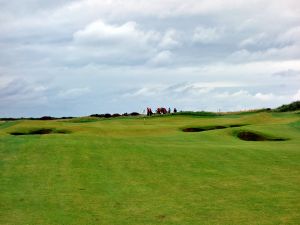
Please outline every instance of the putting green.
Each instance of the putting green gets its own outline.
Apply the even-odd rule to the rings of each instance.
[[[221,116],[213,116],[182,115],[153,117],[149,118],[133,117],[107,119],[87,118],[77,118],[72,120],[0,122],[0,168],[1,172],[0,183],[0,224],[13,225],[58,224],[83,225],[92,224],[111,225],[178,224],[182,225],[201,224],[299,224],[300,218],[300,113],[280,113],[262,112],[245,114],[228,114]],[[281,138],[286,141],[241,141],[236,134],[243,131],[263,134],[269,137]],[[182,132],[186,128],[203,128],[207,129],[200,132]],[[24,135],[10,135],[18,132]],[[43,130],[43,135],[36,132]],[[223,129],[211,129],[215,127]]]

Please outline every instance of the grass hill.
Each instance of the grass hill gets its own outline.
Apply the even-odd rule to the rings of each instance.
[[[167,225],[216,224],[300,224],[300,113],[256,112],[248,114],[225,114],[221,116],[202,114],[185,114],[173,116],[100,118],[93,117],[58,120],[34,120],[0,121],[0,224],[11,225],[37,224],[50,225],[65,224],[137,225],[163,224]]]
[[[300,101],[296,101],[294,102],[293,102],[289,104],[283,105],[275,109],[274,111],[280,112],[284,112],[295,111],[300,110]]]

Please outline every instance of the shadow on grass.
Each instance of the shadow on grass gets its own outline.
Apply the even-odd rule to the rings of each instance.
[[[198,127],[193,127],[183,128],[182,131],[185,132],[200,132],[214,130],[230,128],[245,126],[247,125],[245,124],[235,124],[231,125],[220,125],[214,126]]]
[[[237,137],[242,140],[247,141],[285,141],[289,139],[283,138],[277,138],[268,136],[260,133],[256,133],[251,131],[238,131],[236,134]]]
[[[37,128],[39,129],[34,129],[27,131],[18,131],[10,132],[10,134],[15,136],[26,135],[38,135],[55,134],[68,134],[72,132],[68,130],[59,130],[51,128]]]

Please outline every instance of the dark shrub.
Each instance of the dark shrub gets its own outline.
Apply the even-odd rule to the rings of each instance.
[[[283,105],[281,106],[276,109],[275,110],[275,111],[280,112],[284,112],[293,111],[300,110],[300,101],[296,101],[289,104],[285,105]]]
[[[105,114],[104,115],[105,118],[110,118],[111,116],[111,114],[107,113]]]
[[[95,117],[102,118],[106,116],[103,114],[93,114],[89,116],[91,117]]]
[[[1,118],[0,121],[12,121],[19,120],[17,118]]]
[[[140,114],[136,112],[133,112],[129,115],[134,116],[139,116]]]
[[[75,117],[62,117],[59,119],[73,119]]]
[[[44,116],[39,119],[41,120],[54,120],[56,118],[49,116]]]
[[[111,116],[113,117],[120,117],[121,115],[117,113],[116,113]]]
[[[94,114],[90,115],[90,117],[100,117],[100,115],[98,114]]]

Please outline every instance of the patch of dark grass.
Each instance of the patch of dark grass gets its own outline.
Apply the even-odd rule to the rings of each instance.
[[[40,134],[42,135],[43,134],[49,134],[53,132],[54,130],[53,129],[41,128],[42,129],[38,129],[29,131],[29,134],[35,135],[38,134],[36,135]]]
[[[230,112],[226,112],[222,114],[225,116],[235,115],[235,116],[239,115],[243,116],[241,115],[250,115],[258,113],[269,112],[271,112],[271,109],[269,108],[265,108],[261,109],[255,109],[243,111]]]
[[[0,123],[0,129],[4,129],[15,125],[19,122],[17,121],[6,121],[2,123]]]
[[[68,134],[73,133],[71,131],[63,129],[64,130],[55,130],[54,134],[55,133],[60,134]]]
[[[94,117],[80,117],[76,118],[73,118],[69,120],[60,121],[62,122],[77,123],[86,123],[95,122],[99,121],[99,119]]]
[[[288,125],[290,126],[299,130],[300,130],[300,120],[293,122]]]
[[[212,112],[198,111],[200,112],[186,111],[181,111],[183,112],[178,112],[171,115],[184,115],[191,116],[206,117],[216,117],[221,116],[223,115],[216,113]]]
[[[10,134],[15,136],[28,135],[38,135],[55,134],[67,134],[71,133],[71,131],[65,130],[59,130],[51,128],[37,128],[39,129],[34,129],[27,131],[18,131],[10,132]]]
[[[235,135],[240,139],[246,141],[284,141],[288,140],[284,138],[277,138],[271,137],[258,133],[257,133],[250,131],[240,131]]]
[[[160,220],[162,220],[166,219],[166,215],[158,215],[156,218]]]
[[[229,125],[228,127],[232,128],[244,126],[246,125],[235,124],[233,125]]]

